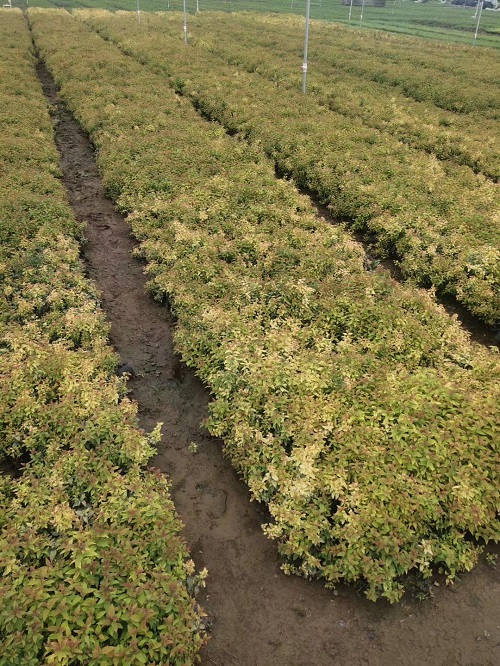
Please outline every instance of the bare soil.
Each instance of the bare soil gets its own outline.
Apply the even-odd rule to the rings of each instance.
[[[336,593],[324,589],[321,583],[285,576],[280,570],[275,545],[264,537],[259,525],[266,520],[265,510],[250,501],[249,494],[222,453],[222,444],[201,427],[211,397],[196,376],[180,362],[173,349],[172,331],[175,324],[167,309],[147,296],[142,265],[130,256],[135,245],[128,225],[104,195],[91,144],[76,122],[60,103],[52,79],[41,63],[37,69],[49,102],[57,107],[55,130],[68,197],[78,219],[88,222],[87,243],[82,251],[91,277],[102,291],[102,305],[111,324],[111,341],[133,374],[129,383],[132,397],[139,402],[140,425],[150,430],[158,420],[163,422],[163,437],[154,465],[171,477],[173,498],[185,526],[183,533],[198,567],[208,566],[208,583],[199,600],[208,614],[211,638],[202,654],[202,666],[498,666],[500,662],[500,568],[490,568],[483,562],[453,587],[432,587],[433,595],[422,602],[411,599],[396,605],[368,602],[351,587],[339,587]],[[193,454],[188,447],[194,441],[199,451]]]

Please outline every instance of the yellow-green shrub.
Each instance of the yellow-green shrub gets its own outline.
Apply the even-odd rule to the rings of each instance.
[[[500,144],[495,120],[485,117],[483,111],[489,108],[484,102],[496,85],[492,62],[497,56],[488,49],[482,49],[480,54],[475,47],[439,44],[398,36],[363,31],[314,20],[310,33],[310,68],[308,76],[308,94],[315,96],[319,102],[355,122],[362,120],[363,124],[388,132],[404,143],[467,166],[497,181],[500,177]],[[284,87],[297,89],[300,85],[303,41],[303,23],[298,18],[245,13],[204,12],[202,17],[192,17],[190,21],[190,45],[196,44],[223,58],[226,62],[250,72],[255,72]],[[430,100],[417,101],[407,95],[398,83],[415,77],[420,80],[423,74],[432,85],[436,79],[442,100],[446,103],[463,96],[470,97],[471,89],[476,88],[472,96],[475,107],[473,114],[461,113],[437,106]],[[397,79],[382,81],[372,73],[388,68],[398,70]],[[443,91],[443,80],[448,89]]]
[[[259,78],[223,61],[207,49],[202,39],[190,46],[188,59],[174,19],[163,16],[147,16],[139,30],[130,13],[89,12],[85,10],[77,14],[106,37],[117,41],[124,50],[154,70],[167,75],[172,85],[189,98],[202,114],[261,147],[283,173],[293,178],[299,185],[315,192],[334,214],[368,237],[379,256],[390,256],[396,259],[404,276],[420,286],[433,287],[441,294],[451,294],[472,313],[492,325],[500,323],[500,251],[499,246],[500,186],[468,168],[411,148],[383,131],[366,125],[360,119],[337,114],[318,104],[314,95],[301,95],[299,88],[285,89],[272,79]]]
[[[84,275],[77,240],[82,230],[74,220],[61,184],[50,120],[30,51],[31,43],[26,23],[19,11],[4,13],[0,25],[0,116],[2,180],[0,220],[0,460],[17,465],[17,476],[0,475],[0,665],[72,664],[116,665],[158,663],[180,666],[194,663],[205,636],[193,594],[204,578],[196,574],[185,545],[179,535],[181,525],[175,513],[166,478],[144,469],[153,452],[158,430],[147,436],[137,426],[136,406],[125,397],[125,383],[113,374],[117,359],[107,340],[108,326],[99,305],[98,290]]]
[[[498,419],[498,357],[471,344],[463,332],[426,293],[396,284],[386,275],[364,269],[362,252],[341,229],[335,228],[314,215],[309,200],[299,194],[291,183],[275,179],[273,166],[258,150],[226,136],[219,127],[201,120],[186,101],[169,91],[161,78],[63,12],[30,12],[36,42],[61,87],[61,94],[93,137],[106,183],[127,211],[150,277],[150,288],[158,298],[167,298],[178,320],[175,341],[186,362],[195,368],[214,394],[209,421],[210,431],[223,437],[227,451],[257,499],[267,502],[273,518],[266,531],[277,540],[289,571],[323,578],[332,586],[337,580],[365,581],[367,596],[396,600],[402,595],[405,573],[417,567],[425,577],[441,566],[451,581],[458,571],[472,567],[479,548],[471,539],[499,539],[498,506],[499,453],[495,430]],[[170,183],[168,191],[148,190],[147,182],[160,178]]]

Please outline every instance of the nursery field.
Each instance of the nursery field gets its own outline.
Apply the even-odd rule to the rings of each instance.
[[[148,435],[142,431],[108,339],[109,327],[100,305],[100,294],[78,258],[86,229],[76,221],[63,189],[51,114],[34,67],[38,58],[53,78],[65,106],[91,139],[105,192],[129,223],[151,295],[175,316],[174,348],[211,393],[207,426],[263,511],[264,531],[276,546],[282,570],[336,590],[347,583],[371,601],[398,606],[407,591],[453,582],[476,566],[483,551],[500,540],[500,365],[497,347],[476,343],[435,297],[451,297],[484,327],[499,327],[500,285],[499,104],[494,92],[499,72],[486,66],[491,51],[431,44],[415,53],[416,39],[371,34],[322,23],[312,25],[309,95],[300,94],[301,21],[293,17],[205,12],[190,19],[188,46],[183,43],[182,14],[141,14],[140,27],[133,12],[30,8],[24,17],[18,10],[0,12],[0,122],[3,187],[0,202],[0,270],[2,274],[0,408],[0,593],[0,666],[23,664],[193,664],[207,639],[202,610],[192,596],[204,583],[181,536],[167,478],[147,469],[159,439],[159,427]],[[380,264],[388,258],[397,264],[398,279]],[[369,245],[368,254],[352,233],[361,234]],[[318,215],[316,201],[334,216]]]
[[[434,53],[420,55],[416,64],[412,59],[412,46],[389,35],[386,44],[353,31],[326,26],[318,27],[319,36],[311,41],[310,95],[300,93],[301,26],[295,18],[202,16],[192,21],[189,58],[179,32],[181,16],[145,16],[140,30],[131,13],[93,13],[87,18],[93,27],[157,73],[167,75],[178,92],[189,98],[203,115],[262,148],[279,172],[313,193],[344,223],[367,238],[376,257],[395,259],[403,277],[422,287],[432,287],[441,295],[451,295],[471,313],[491,325],[498,325],[500,309],[500,187],[497,182],[500,157],[496,125],[498,110],[494,70],[475,83],[466,66],[469,51],[464,48],[462,71],[443,56],[440,66],[449,85],[449,96],[442,92],[438,80],[428,80]],[[362,54],[357,59],[343,55],[345,51]]]
[[[53,140],[52,124],[34,65],[29,32],[20,11],[0,14],[0,117],[2,184],[0,203],[0,270],[1,276],[0,323],[0,505],[0,665],[5,666],[82,663],[102,665],[152,663],[189,664],[205,640],[199,611],[190,592],[197,579],[180,533],[181,526],[170,498],[168,479],[144,470],[154,451],[158,432],[147,436],[137,426],[135,405],[127,399],[125,383],[114,373],[118,360],[107,341],[108,325],[99,306],[98,290],[85,276],[79,255],[83,229],[76,223],[60,182],[59,158]]]
[[[467,535],[486,541],[498,539],[498,355],[470,343],[460,328],[426,292],[396,283],[386,273],[366,269],[362,250],[341,227],[334,227],[313,214],[312,204],[289,181],[276,178],[265,141],[250,118],[266,106],[250,102],[246,75],[239,71],[237,92],[247,112],[246,142],[229,137],[221,126],[202,118],[190,102],[203,107],[199,62],[211,54],[191,49],[192,78],[181,68],[181,35],[169,36],[170,19],[155,17],[136,34],[126,16],[32,10],[29,15],[37,45],[69,108],[93,138],[107,191],[127,215],[147,265],[152,293],[168,301],[177,318],[176,345],[186,363],[195,368],[214,396],[209,422],[211,432],[223,438],[226,451],[258,501],[267,503],[272,519],[265,530],[277,542],[287,571],[324,579],[331,586],[340,580],[363,581],[368,598],[400,599],[407,572],[418,568],[425,577],[440,568],[452,580],[457,571],[473,567],[478,547]],[[308,155],[298,140],[293,153],[275,137],[275,148],[290,160]],[[484,177],[474,186],[492,206],[494,182]],[[287,89],[277,95],[274,85],[275,114],[288,99]],[[150,35],[155,36],[154,62],[145,56]],[[109,40],[121,34],[130,58]],[[346,207],[355,192],[354,185],[347,193],[337,186]],[[155,20],[165,22],[165,41],[159,40]],[[85,23],[108,32],[106,42]],[[318,170],[309,154],[310,168],[327,175],[325,164]],[[460,167],[472,183],[479,176]],[[491,224],[484,237],[491,241],[495,232]],[[370,219],[371,208],[365,206],[364,217]],[[224,65],[216,73],[223,81]],[[473,224],[466,229],[473,239]]]

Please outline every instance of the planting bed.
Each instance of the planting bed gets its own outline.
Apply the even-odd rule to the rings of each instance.
[[[107,341],[108,325],[100,308],[97,286],[86,278],[78,253],[84,227],[75,221],[59,179],[60,171],[47,107],[35,70],[28,27],[20,12],[0,13],[2,173],[2,197],[0,201],[1,268],[2,288],[0,306],[0,459],[5,463],[0,478],[0,666],[30,666],[36,664],[98,664],[102,666],[154,663],[191,665],[205,638],[201,612],[191,594],[201,582],[179,532],[181,527],[170,498],[168,478],[145,470],[158,435],[147,436],[137,425],[136,406],[126,396],[126,383],[114,373],[118,360]]]
[[[87,308],[81,316],[74,301],[81,284],[96,309],[97,295],[59,234],[57,243],[67,262],[63,270],[52,250],[29,254],[30,270],[26,273],[23,252],[8,253],[24,222],[8,225],[2,269],[10,282],[5,309],[7,377],[11,369],[12,321],[17,335],[47,334],[53,360],[46,379],[37,363],[20,363],[9,375],[36,378],[35,392],[66,422],[40,421],[43,401],[18,399],[16,385],[2,384],[15,409],[2,414],[8,461],[31,459],[20,480],[4,476],[6,542],[11,556],[17,548],[8,520],[19,526],[41,506],[52,551],[40,551],[35,577],[68,551],[59,534],[92,536],[102,511],[109,523],[97,535],[97,548],[116,535],[124,552],[121,567],[139,557],[142,617],[128,596],[128,608],[104,606],[106,619],[97,626],[89,589],[80,599],[88,568],[95,574],[100,560],[92,548],[68,553],[64,577],[77,583],[76,592],[46,614],[54,624],[41,629],[37,615],[48,601],[40,590],[30,607],[38,642],[28,641],[16,609],[4,608],[1,664],[44,663],[45,653],[58,655],[59,663],[83,663],[85,648],[97,663],[192,663],[203,641],[203,622],[190,594],[198,584],[192,572],[209,566],[208,587],[201,597],[213,636],[201,654],[202,664],[289,665],[476,664],[496,664],[500,637],[495,615],[499,591],[494,548],[479,557],[482,542],[498,539],[498,355],[472,342],[426,292],[402,286],[369,263],[363,251],[345,232],[326,223],[291,183],[278,179],[260,143],[230,139],[222,128],[199,117],[182,94],[192,82],[158,76],[158,66],[136,51],[127,56],[65,12],[29,11],[35,42],[71,112],[62,106],[49,73],[41,63],[38,70],[52,107],[64,179],[76,224],[56,179],[39,181],[19,170],[23,186],[62,212],[71,237],[79,235],[80,222],[89,221],[85,254],[89,275],[99,284],[114,343],[139,405],[140,425],[150,431],[159,420],[166,424],[154,463],[173,478],[173,494],[196,565],[188,561],[162,475],[143,471],[152,449],[134,423],[134,406],[124,397],[124,382],[112,375],[115,362],[100,332],[105,374],[92,369],[96,328]],[[54,400],[54,376],[67,362],[77,373],[69,394]],[[65,489],[90,478],[106,497],[64,499]],[[147,491],[139,530],[135,506],[115,530],[112,513],[139,499],[143,483]],[[91,146],[70,115],[72,111],[93,141],[105,189],[128,219],[124,222],[104,195]],[[71,399],[82,391],[93,411],[76,401],[84,429],[73,430]],[[164,601],[155,587],[168,554],[172,576]],[[113,432],[115,448],[124,409],[133,433],[114,449],[104,432]],[[39,104],[22,119],[42,117],[47,137],[48,121],[32,71],[31,84]],[[260,504],[249,504],[249,495],[221,453],[222,446]],[[109,383],[115,417],[93,395]],[[145,294],[142,267],[130,254],[144,258],[149,290],[163,304],[155,305]],[[14,597],[11,559],[3,570],[7,599]],[[90,430],[102,439],[90,468],[84,463],[93,441]],[[213,400],[176,355],[176,349],[210,389]],[[30,498],[32,479],[39,479],[37,500],[21,507],[19,497]],[[27,28],[18,17],[14,43],[26,44]],[[89,613],[84,634],[80,630],[81,613],[68,610],[68,602]],[[86,360],[90,381],[80,379],[82,370],[69,351]],[[54,175],[59,172],[52,148],[39,141],[51,155],[47,161]],[[97,27],[101,15],[79,14]],[[62,433],[62,442],[51,444],[50,430]],[[279,568],[287,570],[316,581],[284,576]],[[28,443],[20,447],[19,427],[25,428]],[[221,442],[199,427],[206,415],[208,428]],[[266,541],[259,524],[278,542]],[[108,332],[98,308],[99,330]],[[137,645],[131,634],[147,632]],[[55,225],[51,209],[46,234]],[[19,624],[14,638],[5,628]],[[421,605],[413,596],[428,596]]]
[[[241,471],[254,496],[269,505],[273,521],[266,529],[278,542],[288,570],[310,577],[322,576],[328,582],[365,580],[367,596],[399,599],[404,587],[404,575],[415,566],[426,576],[435,564],[450,576],[474,563],[477,552],[464,533],[488,539],[497,538],[497,473],[495,375],[499,368],[495,356],[470,344],[460,330],[425,294],[401,287],[383,275],[364,270],[362,254],[346,235],[313,217],[310,204],[288,183],[274,179],[272,167],[258,150],[226,137],[219,127],[202,120],[164,84],[163,79],[100,38],[67,14],[32,12],[35,38],[67,101],[96,142],[106,187],[129,217],[136,235],[143,241],[139,252],[149,261],[150,288],[157,296],[170,299],[178,320],[175,341],[185,361],[195,367],[214,395],[208,427],[222,438],[236,468]]]

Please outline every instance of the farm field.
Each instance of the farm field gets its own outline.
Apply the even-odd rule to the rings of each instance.
[[[179,21],[170,16],[146,16],[140,31],[131,13],[95,15],[88,19],[105,37],[116,40],[124,50],[163,74],[207,117],[221,122],[229,133],[235,133],[263,147],[280,172],[291,177],[300,186],[314,192],[336,217],[363,234],[372,244],[372,251],[380,258],[389,256],[396,260],[403,276],[419,286],[434,287],[439,294],[452,296],[474,315],[492,325],[497,324],[500,310],[499,237],[500,185],[467,166],[408,145],[390,132],[367,123],[358,115],[342,115],[323,104],[315,95],[303,96],[299,91],[262,76],[226,62],[207,48],[202,36],[190,46],[188,59],[178,31]]]
[[[355,4],[352,8],[342,5],[341,0],[311,0],[311,19],[346,24],[356,28],[381,30],[403,35],[412,35],[442,42],[446,41],[471,45],[477,22],[475,7],[455,6],[435,0],[424,3],[417,3],[410,0],[387,0],[386,8],[364,6],[361,22],[361,6]],[[229,14],[239,12],[290,14],[305,16],[305,0],[186,0],[187,11],[192,15],[197,12],[225,12]],[[136,12],[137,0],[28,0],[12,0],[15,6],[64,7],[70,9],[86,7],[108,9],[114,11],[122,10]],[[500,49],[500,12],[483,11],[480,20],[477,45]],[[178,12],[183,10],[183,0],[139,0],[140,9],[144,12],[172,11]]]
[[[349,118],[361,119],[363,123],[394,135],[401,141],[443,159],[466,165],[496,181],[500,178],[500,148],[496,120],[499,110],[497,89],[500,84],[500,67],[491,67],[494,53],[484,49],[480,54],[468,48],[448,47],[433,50],[431,45],[415,56],[415,40],[399,40],[391,36],[357,36],[353,31],[314,22],[310,42],[311,71],[309,78],[309,92],[317,96],[320,103]],[[205,15],[193,23],[192,44],[204,47],[230,64],[261,75],[281,86],[298,89],[303,47],[302,23],[297,19],[286,21],[278,17],[218,14]],[[429,81],[430,75],[436,77],[436,83]]]
[[[289,182],[275,179],[273,167],[259,148],[227,137],[222,129],[201,119],[190,105],[166,86],[165,79],[110,44],[65,12],[33,12],[29,12],[37,46],[61,89],[61,95],[95,142],[106,188],[128,216],[135,234],[141,241],[140,253],[147,261],[151,289],[157,296],[168,299],[178,320],[176,342],[184,360],[195,368],[214,394],[209,423],[212,433],[221,436],[235,467],[242,473],[254,497],[268,504],[273,520],[267,532],[277,540],[288,570],[310,577],[323,576],[327,582],[365,580],[367,596],[398,600],[404,588],[402,575],[416,566],[426,575],[436,563],[452,577],[457,570],[473,566],[476,548],[462,537],[467,531],[487,539],[496,538],[498,452],[495,434],[497,356],[470,344],[457,325],[423,292],[397,284],[384,274],[364,269],[362,253],[343,231],[313,217],[310,203]]]
[[[94,284],[86,277],[78,255],[85,230],[75,219],[64,193],[48,108],[35,72],[30,42],[57,85],[62,101],[91,139],[104,187],[139,242],[133,254],[143,262],[149,292],[175,316],[174,347],[212,394],[207,426],[260,506],[264,531],[278,550],[283,571],[306,578],[287,587],[255,557],[256,578],[229,559],[221,578],[230,598],[212,595],[215,651],[201,653],[203,665],[237,659],[262,598],[262,644],[240,662],[283,665],[366,664],[364,641],[377,640],[368,663],[385,666],[393,649],[378,643],[378,630],[398,640],[394,626],[416,616],[418,649],[413,654],[414,628],[403,651],[409,666],[424,664],[432,613],[417,611],[405,595],[468,580],[479,581],[476,603],[470,590],[459,606],[441,589],[435,612],[442,615],[446,634],[436,639],[438,662],[495,664],[495,642],[481,644],[495,631],[486,610],[495,604],[495,549],[500,536],[499,356],[496,348],[477,344],[434,298],[434,291],[452,295],[486,324],[498,325],[498,176],[495,135],[480,143],[496,120],[495,99],[488,96],[494,73],[477,71],[475,94],[469,94],[467,66],[454,69],[443,56],[442,73],[456,78],[456,100],[445,94],[440,107],[431,86],[420,100],[406,39],[386,38],[380,62],[402,59],[408,89],[386,72],[382,82],[345,64],[332,83],[327,73],[338,52],[328,42],[328,26],[317,26],[324,49],[306,98],[293,90],[300,77],[285,65],[288,58],[300,59],[300,38],[294,18],[207,15],[191,20],[189,46],[183,45],[180,14],[142,15],[140,29],[133,13],[29,9],[26,22],[18,11],[2,12],[2,145],[6,185],[0,217],[4,287],[1,440],[6,473],[2,475],[2,591],[10,601],[0,615],[0,666],[28,663],[93,663],[193,664],[206,639],[201,611],[191,594],[202,582],[184,544],[165,476],[145,470],[158,442],[159,430],[144,436],[107,338],[109,331]],[[193,480],[184,494],[187,470],[205,465],[205,453],[173,481],[185,510],[200,492],[222,520],[237,499],[224,488]],[[331,626],[348,626],[331,604],[340,593],[341,608],[378,628],[352,629],[354,641],[342,658],[330,635]],[[266,616],[268,590],[277,587],[286,606],[286,629]],[[472,603],[485,604],[454,646],[449,639]],[[197,564],[204,559],[199,517],[187,531]],[[373,54],[373,43],[344,28],[343,44]],[[294,644],[312,622],[319,641],[309,654]],[[116,292],[118,254],[102,246],[101,262],[109,251],[109,289]],[[397,281],[374,258],[394,257],[407,281]],[[344,224],[320,216],[308,192],[314,192]],[[114,243],[107,224],[93,228],[93,247],[101,241]],[[167,439],[168,445],[197,459],[197,445]],[[290,600],[298,589],[304,609],[290,620]],[[234,642],[216,643],[229,617]],[[372,245],[368,255],[349,230],[361,231]],[[355,94],[336,103],[333,90],[354,88]],[[421,52],[419,66],[431,70],[432,54]],[[89,176],[83,162],[73,166],[82,183]],[[162,341],[155,333],[157,367],[162,365]],[[365,95],[375,113],[356,112]],[[143,315],[130,313],[120,321],[129,326]],[[238,554],[237,544],[229,540],[223,550]],[[72,597],[57,583],[71,580]],[[365,604],[384,611],[380,622]],[[25,607],[19,618],[19,589]],[[219,24],[227,38],[216,39]],[[401,124],[390,114],[398,107]]]
[[[0,267],[2,283],[0,318],[0,464],[0,597],[0,665],[7,666],[48,663],[131,664],[156,662],[191,663],[205,640],[200,613],[186,585],[194,573],[170,496],[168,480],[144,470],[157,443],[157,432],[147,436],[137,427],[136,406],[127,399],[125,383],[114,372],[118,360],[107,340],[108,326],[100,307],[96,286],[86,278],[78,255],[84,229],[76,223],[59,179],[60,173],[50,117],[34,67],[29,32],[20,11],[0,14],[0,115],[2,182],[0,205]],[[168,632],[171,642],[162,642],[161,633]]]

